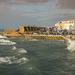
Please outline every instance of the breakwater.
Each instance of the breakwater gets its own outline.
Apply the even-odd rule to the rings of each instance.
[[[37,34],[25,34],[13,33],[10,34],[4,33],[1,35],[6,36],[10,38],[23,38],[30,39],[28,38],[33,39],[41,39],[54,40],[68,40],[68,38],[67,38],[62,35],[49,35]]]
[[[5,29],[5,32],[4,33],[0,33],[1,35],[6,36],[10,38],[20,38],[33,39],[41,39],[54,40],[68,40],[70,38],[71,39],[75,39],[75,36],[69,35],[70,36],[66,35],[56,35],[53,31],[52,34],[49,34],[49,31],[46,31],[50,28],[43,27],[29,26],[21,26],[17,29]]]
[[[65,39],[63,40],[67,40],[69,39],[61,35],[26,35],[25,33],[24,37],[27,38],[37,39],[41,39],[54,40],[60,40]]]

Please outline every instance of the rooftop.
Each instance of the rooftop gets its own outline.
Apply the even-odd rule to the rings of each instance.
[[[70,19],[67,21],[74,21],[75,19]]]

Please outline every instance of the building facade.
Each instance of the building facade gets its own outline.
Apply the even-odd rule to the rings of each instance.
[[[56,26],[58,30],[65,30],[65,29],[69,30],[69,25],[67,21],[61,21],[56,24],[54,25]]]
[[[75,19],[70,19],[66,21],[61,21],[55,24],[55,26],[56,26],[58,31],[61,30],[68,30],[71,34],[72,32],[75,33]]]

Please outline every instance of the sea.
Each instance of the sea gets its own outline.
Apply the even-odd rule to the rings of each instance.
[[[63,40],[48,40],[32,39],[16,38],[9,38],[5,36],[0,35],[0,75],[75,75],[75,42],[74,40],[70,40],[70,39],[66,42]],[[5,31],[0,29],[0,33],[2,31],[2,32]]]

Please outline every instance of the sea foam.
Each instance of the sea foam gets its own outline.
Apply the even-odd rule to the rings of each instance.
[[[12,50],[16,50],[17,49],[14,45],[12,48]]]
[[[18,53],[21,53],[19,54],[23,53],[27,53],[27,51],[25,49],[21,48],[19,48],[18,51]]]
[[[18,59],[14,56],[10,57],[0,57],[0,63],[3,64],[20,64],[25,63],[29,60],[27,58],[23,57],[19,59]]]
[[[75,51],[75,41],[74,40],[70,40],[69,38],[67,45],[67,49],[72,52]]]
[[[28,41],[40,41],[36,39],[35,39],[31,39]]]
[[[0,35],[0,38],[6,38],[8,37],[4,36]]]
[[[16,50],[18,54],[27,53],[27,51],[26,50],[22,48],[18,48],[14,46],[12,46],[12,50]]]
[[[12,45],[17,43],[15,42],[13,42],[9,40],[1,39],[0,40],[0,45]]]

